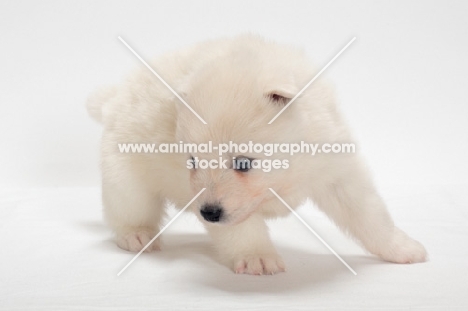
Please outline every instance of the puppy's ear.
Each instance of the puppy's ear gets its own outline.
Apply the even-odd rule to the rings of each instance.
[[[298,92],[297,88],[293,86],[285,86],[281,87],[278,87],[271,90],[266,93],[266,95],[273,103],[277,103],[281,105],[286,105]]]

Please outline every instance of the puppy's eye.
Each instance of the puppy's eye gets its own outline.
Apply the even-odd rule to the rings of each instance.
[[[236,157],[234,161],[234,165],[233,169],[240,172],[248,172],[251,168],[251,161],[253,160],[246,157]]]

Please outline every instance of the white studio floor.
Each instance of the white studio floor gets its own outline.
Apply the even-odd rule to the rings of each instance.
[[[118,278],[117,273],[134,255],[118,249],[111,240],[111,234],[101,220],[99,189],[94,188],[13,190],[2,191],[0,198],[1,275],[0,290],[0,310],[178,310],[344,310],[468,310],[468,265],[467,261],[468,219],[468,196],[464,189],[435,188],[422,190],[388,189],[383,193],[396,220],[402,228],[425,244],[430,254],[430,262],[413,265],[398,265],[386,263],[366,254],[309,204],[302,207],[297,212],[358,272],[356,277],[330,253],[293,215],[271,223],[271,234],[287,265],[287,272],[274,276],[257,276],[237,275],[213,259],[208,236],[192,214],[184,214],[173,223],[164,234],[164,249],[158,253],[143,254]]]

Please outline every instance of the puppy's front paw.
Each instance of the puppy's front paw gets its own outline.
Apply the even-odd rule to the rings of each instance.
[[[235,261],[234,268],[235,273],[239,273],[255,275],[259,275],[268,274],[272,275],[281,272],[285,272],[285,265],[282,259],[279,255],[275,254],[252,254],[250,255],[246,255]]]
[[[404,264],[407,263],[416,263],[423,262],[427,260],[427,253],[423,245],[417,241],[411,238],[405,233],[399,229],[395,227],[395,232],[392,239],[390,243],[379,255],[382,259],[387,261]]]
[[[155,235],[147,231],[138,231],[127,234],[117,236],[116,242],[119,247],[125,250],[133,252],[138,252],[142,250],[151,240]],[[150,251],[160,250],[160,242],[158,237],[154,242],[145,249],[145,252],[152,252]]]

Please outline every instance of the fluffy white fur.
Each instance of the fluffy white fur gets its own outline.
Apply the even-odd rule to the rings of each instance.
[[[183,141],[190,143],[222,142],[289,143],[302,141],[318,143],[353,142],[348,129],[337,110],[331,88],[321,79],[316,81],[271,125],[267,124],[283,106],[284,102],[272,99],[273,93],[291,99],[317,72],[310,64],[301,50],[266,41],[256,36],[246,35],[229,39],[209,41],[164,56],[151,63],[152,67],[179,93],[209,125],[204,125],[146,68],[142,67],[129,76],[121,85],[105,88],[94,93],[88,101],[88,112],[104,125],[102,144],[102,187],[105,218],[115,233],[117,244],[124,249],[136,252],[142,249],[159,230],[167,199],[181,209],[203,188],[207,189],[191,206],[212,237],[221,259],[237,273],[260,274],[272,274],[283,271],[285,266],[270,240],[264,218],[288,215],[288,210],[267,188],[273,188],[291,207],[296,207],[309,198],[343,230],[356,239],[370,252],[385,260],[398,263],[410,263],[426,261],[425,248],[395,226],[366,169],[357,154],[342,154],[294,155],[274,154],[274,158],[289,159],[289,169],[272,170],[269,174],[257,169],[244,173],[233,170],[190,170],[185,167],[190,154],[120,154],[117,143],[166,143]],[[200,207],[206,203],[222,205],[225,217],[218,223],[209,223],[200,216]],[[201,159],[217,159],[217,155],[193,154]],[[258,154],[242,154],[259,160],[268,157]],[[160,249],[158,240],[148,250]],[[228,154],[224,157],[230,159],[237,154]]]

